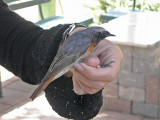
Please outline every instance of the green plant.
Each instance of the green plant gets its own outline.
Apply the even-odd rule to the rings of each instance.
[[[56,0],[51,0],[51,2],[43,4],[41,7],[42,7],[42,13],[44,16],[42,17],[46,18],[56,15]]]
[[[120,7],[131,9],[132,9],[133,4],[133,0],[98,0],[100,4],[100,8],[106,12],[107,12],[113,9]],[[139,10],[143,10],[156,11],[160,11],[160,3],[159,1],[155,2],[148,0],[136,0],[136,2],[135,9]]]
[[[101,24],[100,19],[102,13],[106,13],[114,9],[119,8],[124,8],[129,9],[131,10],[133,6],[133,0],[95,0],[97,1],[97,5],[96,6],[84,5],[87,7],[91,9],[92,11],[93,9],[94,17],[94,22],[97,24]],[[136,2],[135,9],[138,10],[142,11],[146,10],[153,11],[158,11],[156,12],[160,11],[160,2],[157,0],[159,2],[154,2],[150,0],[136,0]]]
[[[147,0],[137,0],[136,9],[144,11],[142,10],[146,10],[159,12],[160,10],[160,2],[155,2]]]

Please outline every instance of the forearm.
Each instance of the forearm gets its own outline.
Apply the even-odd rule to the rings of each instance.
[[[41,28],[28,21],[25,20],[21,17],[15,13],[10,10],[6,4],[1,1],[0,4],[0,17],[1,15],[0,24],[0,50],[0,64],[12,72],[16,75],[21,77],[23,67],[25,60],[25,55],[27,52],[27,51],[31,44],[34,44],[37,39],[39,36],[43,31]],[[33,34],[34,32],[34,36]]]
[[[0,64],[16,75],[20,77],[26,82],[33,84],[35,84],[39,83],[41,79],[44,75],[57,51],[63,32],[68,26],[69,25],[60,25],[56,27],[49,30],[44,30],[31,22],[27,21],[15,13],[11,11],[5,3],[4,4],[2,0],[0,0],[0,51]],[[41,69],[43,70],[38,70]]]

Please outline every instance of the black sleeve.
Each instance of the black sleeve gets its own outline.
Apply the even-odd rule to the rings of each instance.
[[[1,0],[0,1],[0,64],[16,75],[22,78],[22,80],[26,82],[31,84],[35,84],[40,83],[40,81],[46,72],[57,51],[57,49],[61,40],[63,32],[70,26],[68,25],[59,25],[49,30],[44,30],[38,26],[29,21],[27,21],[9,9],[7,5]]]

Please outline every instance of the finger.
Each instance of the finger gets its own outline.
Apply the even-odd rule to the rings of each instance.
[[[106,85],[106,82],[103,82],[99,81],[101,82],[97,81],[99,82],[91,80],[90,80],[85,77],[78,72],[76,72],[76,77],[78,80],[79,81],[85,85],[86,86],[93,89],[100,90]]]
[[[112,49],[115,49],[116,45],[110,41],[105,39],[101,41],[100,41],[96,47],[95,46],[94,53],[97,57],[98,56],[102,53],[104,52],[102,51],[106,51],[106,50],[110,52],[112,52],[111,48]],[[108,53],[108,52],[107,51],[107,53]]]
[[[111,61],[116,61],[117,63],[118,64],[121,60],[123,57],[123,55],[119,47],[115,44],[105,39],[101,41],[100,41],[96,47],[95,47],[94,51],[94,55],[98,56],[98,57],[100,60],[101,64],[106,64]]]
[[[89,66],[83,63],[79,63],[81,64],[76,65],[75,69],[81,73],[82,75],[91,80],[107,82],[111,82],[116,76],[117,72],[115,65],[115,63],[111,63],[114,65],[107,67],[101,68],[97,68]]]
[[[86,92],[84,93],[93,94],[97,92],[99,91],[97,90],[92,88],[86,85],[77,78],[77,75],[75,78],[80,87]]]
[[[80,81],[78,79],[78,83],[83,90],[87,93],[89,94],[93,94],[97,92],[98,92],[98,90],[93,88],[91,88],[87,86]]]
[[[82,89],[76,80],[75,75],[74,73],[72,78],[73,82],[74,92],[79,95],[83,95],[85,93],[83,89],[82,91]]]
[[[94,55],[90,55],[92,56],[89,56],[87,60],[86,59],[85,64],[89,65],[87,66],[97,67],[100,63],[100,61],[98,57]]]

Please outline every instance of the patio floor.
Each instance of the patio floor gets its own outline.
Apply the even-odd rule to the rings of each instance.
[[[15,77],[15,76],[10,79],[6,81],[2,82],[3,89],[3,98],[0,98],[0,120],[68,120],[65,118],[60,117],[57,113],[54,112],[46,100],[46,99],[43,92],[41,95],[41,96],[36,99],[32,102],[29,101],[29,97],[34,90],[37,86],[29,85],[23,82],[17,77]],[[104,111],[99,114],[92,120],[155,120],[157,119],[152,119],[144,118],[140,116],[126,114],[124,113],[120,113],[112,111]]]

